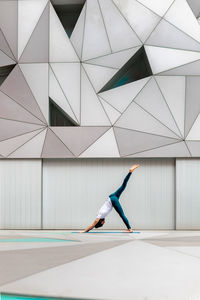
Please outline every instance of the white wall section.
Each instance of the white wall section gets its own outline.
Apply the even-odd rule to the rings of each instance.
[[[0,229],[41,229],[41,169],[41,160],[29,160],[18,159],[14,160],[0,160]]]
[[[44,176],[43,181],[44,185],[43,192],[43,229],[79,228],[83,228],[90,224],[95,218],[97,212],[108,196],[119,187],[132,164],[138,162],[142,165],[132,176],[125,191],[121,196],[121,203],[126,214],[133,228],[148,229],[174,229],[174,159],[160,159],[142,160],[124,159],[120,160],[114,159],[99,159],[63,160],[44,160]],[[113,210],[106,220],[105,228],[114,229],[118,228],[125,229],[125,225],[115,211]]]
[[[176,221],[177,225],[177,229],[200,229],[200,183],[199,185],[200,179],[200,159],[176,159],[176,179],[177,187],[176,191],[177,203],[177,209],[176,207],[177,214]]]

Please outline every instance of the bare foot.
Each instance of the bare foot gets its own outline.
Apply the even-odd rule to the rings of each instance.
[[[131,173],[137,168],[141,165],[137,164],[135,165],[134,165],[129,169],[129,173],[130,171]]]
[[[132,233],[134,231],[131,229],[127,229],[129,230],[125,230],[124,232]]]

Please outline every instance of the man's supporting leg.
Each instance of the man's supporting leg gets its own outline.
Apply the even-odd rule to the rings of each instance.
[[[121,194],[124,190],[130,177],[132,173],[130,171],[126,176],[122,184],[119,189],[115,192],[113,194],[109,195],[109,197],[113,196],[117,196],[115,197],[119,198]]]
[[[128,229],[132,228],[131,227],[127,218],[124,213],[120,203],[118,199],[114,196],[112,196],[111,199],[112,204],[115,209],[122,219]]]

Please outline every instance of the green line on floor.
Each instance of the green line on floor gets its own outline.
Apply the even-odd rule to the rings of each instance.
[[[90,299],[76,298],[64,298],[52,297],[30,296],[23,295],[5,294],[0,294],[0,299],[3,300],[88,300]]]

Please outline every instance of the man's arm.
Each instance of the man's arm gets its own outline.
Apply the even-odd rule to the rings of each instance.
[[[96,218],[94,222],[84,230],[79,232],[82,233],[88,232],[93,229],[98,222],[99,222],[100,218]]]

